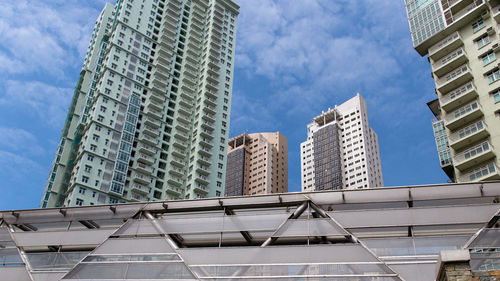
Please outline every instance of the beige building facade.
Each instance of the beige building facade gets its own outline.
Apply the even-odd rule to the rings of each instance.
[[[440,152],[441,167],[452,166],[452,173],[447,173],[454,182],[469,182],[500,179],[499,161],[498,157],[500,142],[500,66],[496,56],[500,56],[499,24],[500,20],[500,0],[491,0],[427,1],[425,2],[409,0],[406,5],[414,47],[420,55],[428,57],[435,82],[438,102],[433,111],[438,118],[433,122],[437,141],[444,140],[444,136],[437,135],[445,131],[449,153],[443,148]]]
[[[271,133],[264,133],[242,134],[229,140],[227,161],[226,182],[225,192],[227,196],[249,195],[279,193],[284,193],[288,192],[288,145],[286,137],[279,132],[273,132]]]

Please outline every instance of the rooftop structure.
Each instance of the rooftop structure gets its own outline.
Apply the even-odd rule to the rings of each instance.
[[[500,216],[500,182],[456,184],[295,193],[194,200],[7,211],[0,212],[0,275],[3,280],[29,281],[48,280],[284,280],[433,281],[442,271],[441,262],[448,263],[455,259],[443,250],[465,250],[468,255],[470,269],[477,274],[499,268],[500,230],[498,220]]]
[[[383,179],[378,140],[378,136],[370,126],[368,120],[366,102],[359,92],[357,95],[344,103],[313,118],[312,122],[308,126],[307,140],[301,144],[301,181],[302,191],[365,188],[378,187],[383,186]]]
[[[263,133],[243,134],[229,140],[227,160],[226,181],[226,196],[253,195],[257,194],[284,193],[288,191],[288,145],[286,137],[279,132],[273,133]]]

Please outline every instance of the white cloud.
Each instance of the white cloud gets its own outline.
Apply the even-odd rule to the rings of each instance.
[[[2,150],[0,150],[0,165],[1,175],[4,177],[8,177],[8,182],[18,182],[22,184],[27,180],[31,178],[35,175],[39,175],[45,172],[46,169],[42,168],[42,166],[28,157],[22,156],[18,154]],[[22,186],[18,188],[22,188]]]
[[[0,107],[18,108],[25,111],[24,114],[30,114],[30,112],[34,112],[38,118],[42,120],[51,127],[57,128],[61,128],[63,124],[66,115],[73,91],[73,89],[56,87],[39,82],[35,82],[31,81],[27,82],[21,81],[10,80],[6,82],[4,95],[0,97]]]
[[[97,17],[99,11],[95,9],[76,1],[60,1],[59,3],[27,0],[6,1],[0,5],[0,62],[9,62],[0,64],[0,73],[49,73],[57,80],[64,80],[64,68],[82,64],[81,58],[85,54],[93,26],[93,19]],[[72,81],[75,77],[70,77]]]
[[[5,150],[19,154],[30,156],[38,156],[44,153],[44,149],[40,146],[36,137],[32,134],[25,130],[17,128],[8,128],[0,127],[0,147]]]

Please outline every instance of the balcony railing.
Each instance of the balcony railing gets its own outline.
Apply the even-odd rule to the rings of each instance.
[[[477,101],[468,104],[460,108],[449,114],[445,114],[444,120],[447,127],[451,130],[458,128],[459,126],[470,122],[473,120],[478,118],[483,115],[482,111],[482,107],[479,105]]]
[[[468,82],[468,83],[454,90],[448,94],[441,97],[440,102],[441,108],[448,111],[466,102],[471,100],[473,97],[477,96],[476,88],[472,82]]]
[[[499,170],[494,161],[492,161],[480,167],[466,173],[463,176],[459,177],[459,182],[473,182],[485,180],[492,178],[498,178],[499,176]]]
[[[462,152],[455,155],[454,160],[455,166],[461,170],[465,169],[469,167],[473,166],[474,163],[478,163],[483,162],[492,157],[494,157],[493,148],[488,141],[485,141],[470,148],[469,148]]]
[[[487,127],[482,120],[481,120],[450,134],[449,139],[450,146],[455,149],[458,149],[476,141],[478,141],[483,138],[489,135]]]

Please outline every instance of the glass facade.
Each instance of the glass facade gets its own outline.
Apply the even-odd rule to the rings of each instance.
[[[443,13],[440,5],[439,0],[406,0],[406,7],[410,26],[410,30],[414,46],[417,46],[438,32],[445,28]]]
[[[339,138],[339,127],[335,122],[314,132],[314,156],[315,180],[316,190],[328,190],[343,189],[343,184],[342,179],[343,179],[340,147]]]

